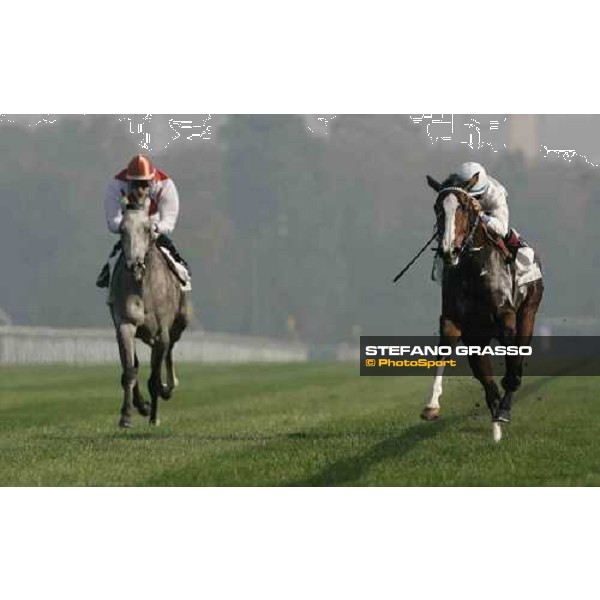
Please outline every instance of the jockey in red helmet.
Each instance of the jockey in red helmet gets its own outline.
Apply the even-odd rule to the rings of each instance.
[[[123,197],[135,196],[142,190],[150,196],[150,215],[154,224],[157,245],[166,250],[168,255],[175,261],[179,278],[183,280],[185,290],[191,289],[190,284],[191,277],[189,267],[184,259],[180,256],[173,243],[168,236],[175,228],[179,213],[179,196],[173,180],[163,171],[156,169],[149,157],[140,154],[133,157],[126,168],[117,173],[109,183],[106,189],[104,205],[107,227],[112,233],[119,234],[122,217],[122,203]],[[96,283],[98,287],[108,287],[110,278],[109,263],[106,262]],[[114,259],[119,256],[121,248],[118,241],[109,258]]]

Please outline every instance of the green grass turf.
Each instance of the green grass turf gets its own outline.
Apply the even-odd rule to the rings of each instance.
[[[119,486],[221,486],[418,485],[423,486],[518,485],[600,485],[600,383],[599,378],[527,378],[513,410],[513,424],[504,427],[504,440],[496,446],[491,440],[491,427],[479,384],[470,378],[446,378],[440,422],[422,423],[418,414],[431,383],[430,377],[359,377],[356,365],[314,364],[289,365],[179,366],[181,385],[170,402],[160,401],[161,426],[150,429],[146,419],[136,415],[134,430],[117,429],[121,398],[117,367],[0,367],[0,485]]]

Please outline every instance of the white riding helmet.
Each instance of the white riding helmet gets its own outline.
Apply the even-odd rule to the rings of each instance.
[[[473,177],[477,173],[479,173],[479,178],[477,183],[470,191],[471,194],[475,196],[480,195],[486,192],[489,186],[489,180],[486,172],[484,168],[481,164],[473,162],[466,162],[461,165],[456,173],[463,181],[467,181]]]

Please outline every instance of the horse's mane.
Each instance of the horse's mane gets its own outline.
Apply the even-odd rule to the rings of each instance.
[[[465,182],[459,175],[455,174],[451,174],[442,184],[442,188],[451,187],[462,187]]]

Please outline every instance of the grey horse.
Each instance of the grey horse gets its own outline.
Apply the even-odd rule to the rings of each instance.
[[[124,392],[124,396],[119,427],[132,427],[132,405],[144,416],[150,416],[150,425],[158,425],[158,398],[169,399],[178,383],[173,364],[172,350],[188,323],[188,312],[187,299],[176,276],[169,267],[166,258],[155,244],[152,221],[149,216],[150,199],[143,189],[123,199],[123,217],[120,233],[123,252],[115,267],[111,285],[109,305],[116,332],[122,368],[121,382]],[[151,347],[151,374],[148,382],[151,404],[145,401],[139,389],[138,380],[139,363],[135,348],[135,338],[139,338]],[[163,384],[161,376],[163,363],[166,365],[167,384]]]

